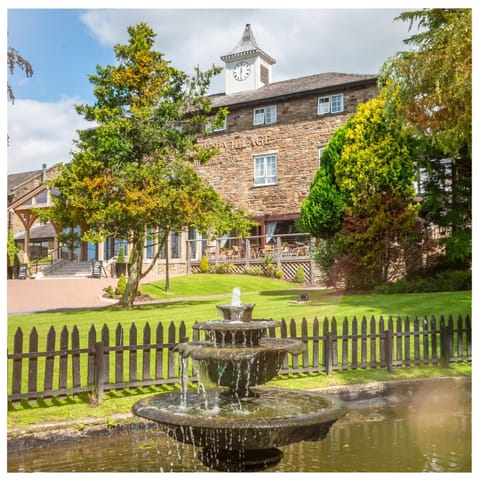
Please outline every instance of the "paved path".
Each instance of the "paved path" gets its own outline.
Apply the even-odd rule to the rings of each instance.
[[[115,288],[118,279],[112,278],[103,278],[97,279],[85,278],[73,279],[7,280],[7,313],[10,315],[14,314],[38,312],[56,310],[74,309],[90,307],[99,307],[111,305],[112,301],[99,298],[103,293],[103,288],[110,285]],[[144,281],[154,281],[160,278],[147,277]]]

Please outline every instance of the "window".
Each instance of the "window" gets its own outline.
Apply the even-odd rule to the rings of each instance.
[[[225,131],[227,128],[227,117],[225,117],[222,123],[218,125],[216,125],[212,122],[207,122],[206,127],[206,131],[208,134],[216,132]]]
[[[254,185],[260,186],[263,185],[271,185],[277,183],[277,154],[267,154],[269,155],[254,156]]]
[[[148,259],[152,259],[154,256],[155,245],[156,241],[155,237],[155,233],[154,228],[150,227],[147,229],[147,233],[145,249],[145,258]]]
[[[331,113],[338,113],[343,111],[343,94],[336,95],[325,97],[318,97],[317,115],[323,115]]]
[[[180,234],[176,232],[171,232],[170,241],[171,239],[171,258],[173,259],[180,258]]]
[[[260,65],[260,81],[264,84],[266,85],[269,84],[269,70],[264,65]]]
[[[257,125],[270,124],[276,123],[276,105],[266,107],[254,109],[253,120],[253,125]]]
[[[196,259],[197,257],[197,242],[195,241],[197,236],[197,232],[196,228],[190,227],[188,229],[188,238],[191,250],[190,251],[190,255],[192,259]]]
[[[323,152],[325,149],[325,147],[319,147],[318,150],[318,167],[322,166],[321,165],[321,157],[323,153]]]

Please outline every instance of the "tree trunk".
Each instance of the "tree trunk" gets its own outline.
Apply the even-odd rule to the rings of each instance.
[[[125,291],[119,304],[128,307],[132,307],[138,292],[140,281],[142,277],[143,252],[145,240],[145,236],[140,234],[134,237],[132,247],[130,270]]]

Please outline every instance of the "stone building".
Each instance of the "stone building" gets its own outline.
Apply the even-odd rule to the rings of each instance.
[[[238,44],[221,58],[225,64],[225,93],[211,95],[212,109],[228,108],[225,124],[213,131],[199,142],[218,146],[219,152],[207,165],[197,165],[197,170],[220,194],[224,200],[242,208],[260,224],[252,234],[256,244],[262,246],[277,239],[277,246],[281,248],[279,235],[295,234],[295,220],[299,219],[301,203],[309,193],[310,184],[319,165],[321,151],[336,130],[355,112],[357,105],[377,96],[377,76],[372,74],[323,73],[277,82],[273,82],[275,59],[260,48],[255,40],[251,27],[248,23]],[[158,274],[163,271],[167,254],[171,273],[186,273],[197,267],[202,254],[214,251],[217,262],[222,243],[203,238],[194,229],[183,232],[172,232],[167,249],[154,269]],[[111,238],[105,245],[81,247],[75,257],[79,260],[101,260],[107,262],[118,253],[119,246],[124,246],[128,255],[128,245]],[[18,240],[25,237],[28,225],[22,222],[16,230]],[[155,246],[146,246],[145,261],[150,262],[155,252]],[[245,264],[245,250],[240,264],[249,265],[250,252],[247,245],[248,258]],[[229,241],[229,246],[238,246],[240,241]],[[233,255],[222,260],[235,261]]]
[[[275,60],[258,47],[250,25],[247,24],[239,44],[222,58],[225,63],[226,93],[211,96],[213,108],[227,107],[228,114],[224,125],[210,134],[204,142],[218,147],[220,151],[207,165],[198,168],[199,172],[209,181],[225,200],[239,206],[252,215],[260,224],[257,234],[276,233],[290,233],[294,227],[294,221],[299,218],[300,205],[309,193],[310,184],[319,165],[320,154],[337,128],[343,125],[359,104],[377,96],[377,75],[334,73],[324,73],[278,82],[272,82],[272,71]]]

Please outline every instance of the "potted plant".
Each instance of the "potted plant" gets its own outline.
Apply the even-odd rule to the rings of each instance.
[[[115,265],[115,267],[116,277],[119,278],[122,274],[126,276],[127,265],[125,261],[125,257],[124,248],[125,247],[121,246],[118,253],[117,258]]]

